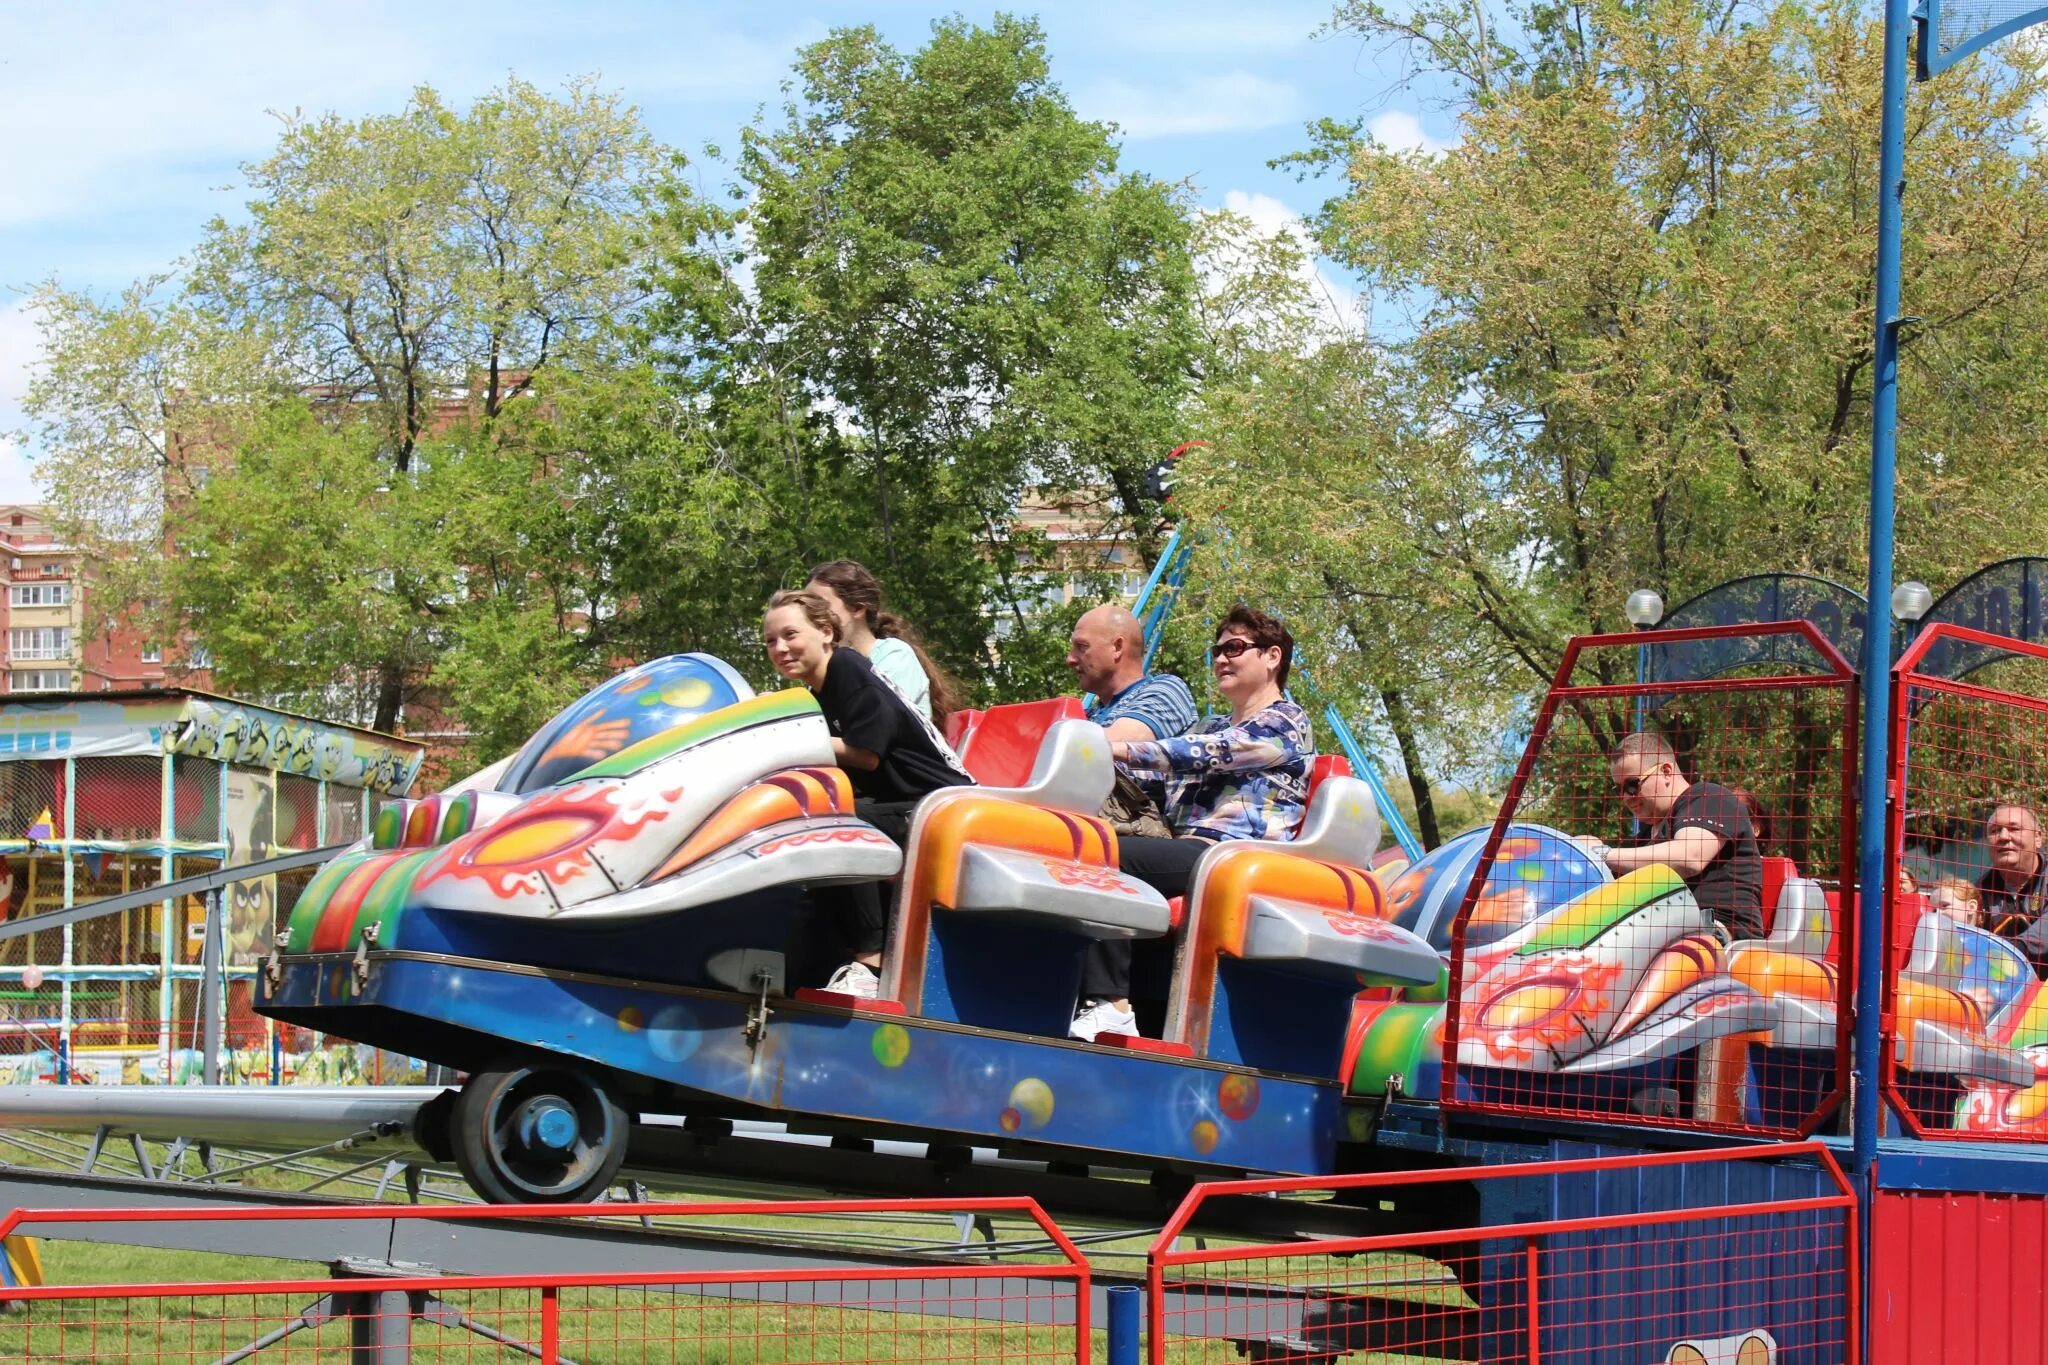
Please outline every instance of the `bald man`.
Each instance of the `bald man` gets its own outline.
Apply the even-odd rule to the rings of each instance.
[[[1104,728],[1110,740],[1146,742],[1183,735],[1192,727],[1197,717],[1191,691],[1181,679],[1171,674],[1147,675],[1144,670],[1145,646],[1141,622],[1123,605],[1112,603],[1093,608],[1081,617],[1072,632],[1066,663],[1074,670],[1080,688],[1096,698],[1088,718]]]
[[[2040,822],[2035,810],[2025,804],[2007,803],[1995,807],[1986,822],[1985,841],[1992,865],[1979,884],[1982,923],[1994,932],[2013,939],[2036,964],[2048,963],[2048,921],[2042,914],[2048,891],[2045,887]]]
[[[1113,741],[1148,742],[1182,736],[1195,726],[1196,708],[1187,683],[1172,674],[1148,675],[1144,672],[1145,645],[1140,621],[1123,605],[1111,602],[1091,609],[1076,622],[1066,660],[1083,691],[1096,697],[1088,715]],[[1135,1015],[1128,999],[1132,946],[1128,940],[1099,940],[1091,945],[1084,964],[1079,1008],[1070,1033],[1087,1041],[1104,1032],[1136,1035]],[[1134,780],[1139,790],[1162,812],[1168,803],[1164,774],[1135,774],[1119,769],[1120,775]]]

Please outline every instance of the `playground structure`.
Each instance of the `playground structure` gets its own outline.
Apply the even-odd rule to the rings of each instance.
[[[231,1074],[266,1080],[280,1067],[355,1074],[359,1060],[354,1047],[316,1048],[308,1038],[283,1048],[270,1027],[249,1012],[249,985],[281,904],[288,908],[312,871],[299,868],[224,886],[218,896],[184,895],[151,904],[138,892],[215,870],[344,843],[361,835],[377,803],[407,789],[419,767],[421,748],[401,740],[185,690],[19,697],[0,704],[0,877],[10,935],[0,946],[0,996],[6,1015],[0,1039],[0,1082],[156,1083],[199,1079],[207,1002],[232,1041]],[[121,912],[63,923],[67,911],[107,897],[140,902]],[[206,989],[211,931],[226,989]]]

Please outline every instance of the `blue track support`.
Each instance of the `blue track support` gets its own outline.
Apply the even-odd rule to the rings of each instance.
[[[1857,978],[1853,1084],[1854,1106],[1852,1162],[1857,1175],[1866,1176],[1875,1157],[1879,1111],[1881,960],[1882,909],[1888,897],[1885,872],[1891,642],[1890,604],[1894,550],[1895,444],[1906,89],[1906,44],[1910,21],[1910,0],[1886,0],[1881,144],[1869,534],[1868,620],[1862,658],[1862,777],[1859,819]]]
[[[1140,1360],[1140,1314],[1142,1291],[1135,1286],[1119,1285],[1107,1289],[1107,1365],[1137,1365]]]
[[[1338,744],[1356,775],[1366,782],[1372,791],[1384,827],[1390,830],[1411,862],[1420,861],[1425,852],[1417,836],[1410,830],[1394,805],[1376,767],[1365,754],[1347,723],[1334,706],[1325,704],[1323,719],[1333,732]]]
[[[1885,0],[1874,375],[1870,485],[1868,614],[1862,658],[1862,776],[1858,829],[1857,954],[1852,1084],[1852,1160],[1861,1208],[1860,1274],[1869,1283],[1873,1180],[1881,1105],[1880,1101],[1883,909],[1893,893],[1886,872],[1888,746],[1890,721],[1891,601],[1895,535],[1895,441],[1907,72],[1906,66],[1910,0]],[[1858,1336],[1868,1345],[1868,1296],[1864,1296],[1865,1324]]]

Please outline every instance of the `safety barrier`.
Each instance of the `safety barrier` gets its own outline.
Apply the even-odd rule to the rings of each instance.
[[[1028,1199],[603,1204],[579,1206],[246,1208],[19,1211],[0,1221],[0,1238],[18,1231],[150,1244],[150,1224],[179,1223],[178,1245],[194,1245],[193,1222],[219,1224],[221,1244],[254,1251],[283,1226],[306,1260],[330,1260],[332,1278],[0,1287],[0,1358],[69,1361],[347,1360],[353,1365],[396,1365],[413,1360],[692,1361],[771,1365],[786,1361],[1088,1361],[1090,1351],[1088,1266],[1074,1244]],[[504,1264],[540,1256],[576,1267],[524,1273],[453,1273],[418,1263],[419,1252],[459,1261],[488,1253]],[[929,1219],[923,1250],[877,1251],[875,1219],[891,1216]],[[523,1253],[491,1235],[539,1220],[587,1240],[536,1239]],[[600,1235],[623,1219],[677,1235],[681,1241],[652,1247]],[[967,1251],[948,1217],[991,1235],[999,1219],[1017,1237]]]
[[[1886,920],[1887,1095],[1902,1125],[1918,1137],[2041,1143],[2048,1135],[2048,999],[2034,963],[2048,956],[2048,926],[2040,923],[2047,900],[2041,875],[2023,875],[2034,855],[2048,803],[2048,647],[1940,623],[1917,636],[1894,670],[1890,853],[1893,891]],[[2019,860],[2022,870],[2007,894],[1999,857]]]
[[[1608,1121],[1786,1138],[1813,1134],[1846,1090],[1848,993],[1853,952],[1856,674],[1813,624],[1797,622],[1577,638],[1569,646],[1455,919],[1442,1089],[1444,1108],[1483,1114]],[[1681,832],[1703,827],[1728,831],[1714,861],[1692,868]]]
[[[1806,1143],[1745,1150],[1640,1154],[1469,1169],[1209,1184],[1192,1191],[1152,1248],[1148,1288],[1151,1362],[1329,1361],[1355,1351],[1404,1358],[1561,1365],[1837,1365],[1856,1358],[1856,1197],[1822,1144]],[[1181,1249],[1181,1234],[1209,1200],[1248,1195],[1299,1197],[1316,1194],[1369,1211],[1396,1194],[1469,1198],[1468,1181],[1478,1194],[1481,1217],[1469,1227],[1274,1245]]]

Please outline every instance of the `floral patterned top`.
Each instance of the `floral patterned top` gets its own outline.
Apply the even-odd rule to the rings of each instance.
[[[1169,789],[1166,817],[1180,835],[1214,839],[1292,839],[1305,812],[1308,774],[1316,750],[1308,714],[1298,705],[1283,698],[1236,724],[1228,716],[1212,717],[1186,736],[1129,744],[1124,765],[1134,773],[1166,773]]]

